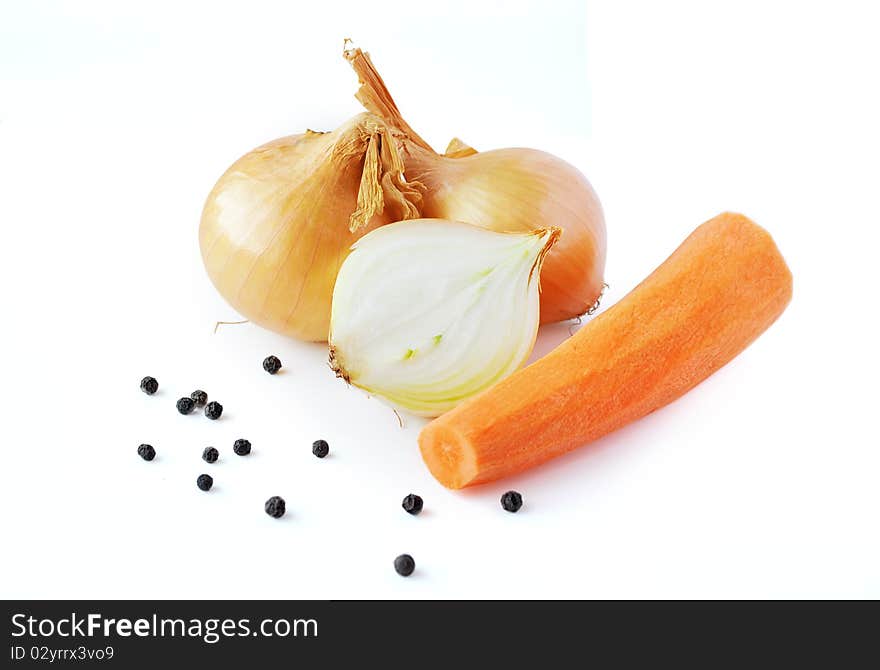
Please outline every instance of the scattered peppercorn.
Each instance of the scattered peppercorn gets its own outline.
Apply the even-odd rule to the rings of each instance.
[[[217,449],[213,447],[207,447],[203,452],[202,457],[206,462],[211,463],[215,463],[219,457],[219,453]]]
[[[264,359],[262,364],[265,371],[272,375],[274,375],[281,369],[282,365],[281,361],[275,355],[270,355]]]
[[[319,458],[323,458],[327,456],[329,452],[329,445],[323,438],[313,442],[312,448],[312,452],[315,456]]]
[[[402,506],[406,512],[412,515],[417,515],[423,510],[423,499],[419,496],[415,494],[409,494],[403,499]]]
[[[149,395],[155,394],[158,389],[158,383],[156,379],[150,376],[147,376],[142,379],[140,383],[140,389],[145,393]]]
[[[143,459],[147,461],[152,461],[156,454],[155,449],[151,445],[147,444],[140,444],[137,450],[138,455]]]
[[[511,490],[504,493],[501,498],[501,504],[504,510],[515,514],[522,506],[523,502],[521,494],[516,491]]]
[[[193,401],[196,407],[203,407],[207,402],[208,397],[207,393],[201,390],[196,390],[191,393],[190,397]]]
[[[179,413],[185,415],[191,413],[194,407],[195,403],[191,398],[187,397],[182,397],[177,401],[176,406]]]
[[[201,474],[197,479],[197,485],[200,490],[205,491],[209,491],[212,487],[213,483],[213,479],[210,475],[206,474]]]
[[[265,502],[265,512],[270,516],[277,519],[282,517],[286,511],[286,504],[283,498],[276,496],[272,496]]]
[[[244,456],[251,453],[251,443],[246,439],[237,439],[234,443],[233,450],[234,448],[234,453],[240,456]]]
[[[219,419],[223,411],[223,407],[220,403],[215,401],[210,401],[205,407],[205,416],[212,420],[216,420]]]
[[[413,558],[408,554],[403,554],[394,559],[394,568],[399,575],[406,577],[410,576],[413,572],[415,568],[415,563]]]

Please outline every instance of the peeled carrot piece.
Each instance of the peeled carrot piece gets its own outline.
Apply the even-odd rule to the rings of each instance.
[[[428,424],[419,435],[420,452],[433,475],[446,487],[456,489],[492,481],[528,469],[607,434],[675,400],[734,358],[775,321],[791,300],[793,277],[768,232],[740,214],[724,213],[699,226],[669,258],[629,294],[548,355]]]

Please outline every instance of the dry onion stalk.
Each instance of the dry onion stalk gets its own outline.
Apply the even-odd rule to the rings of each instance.
[[[396,223],[376,229],[358,241],[339,272],[333,297],[330,338],[330,365],[338,376],[401,409],[425,416],[437,416],[494,384],[522,366],[534,346],[539,320],[539,276],[543,261],[560,236],[560,229],[553,228],[520,233],[499,233],[457,222],[426,219]]]
[[[353,47],[343,53],[359,77],[361,86],[356,96],[363,106],[400,131],[406,178],[424,185],[424,196],[419,208],[422,216],[456,220],[503,232],[522,232],[554,226],[562,228],[565,234],[547,257],[542,274],[541,323],[553,322],[581,316],[596,302],[602,292],[606,247],[606,235],[603,212],[598,197],[583,174],[574,167],[553,155],[533,149],[516,148],[479,152],[457,139],[453,140],[444,155],[437,154],[405,121],[367,53]]]

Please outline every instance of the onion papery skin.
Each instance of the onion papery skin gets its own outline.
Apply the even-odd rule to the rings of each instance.
[[[417,211],[398,192],[393,195],[401,200],[381,206],[381,196],[395,187],[390,179],[376,186],[381,210],[372,213],[353,231],[352,216],[359,209],[358,196],[364,170],[367,131],[386,132],[384,124],[371,114],[360,114],[335,131],[327,133],[307,132],[274,140],[242,156],[220,178],[209,195],[202,213],[199,236],[202,258],[211,281],[231,306],[248,320],[273,331],[307,341],[325,341],[328,337],[331,300],[336,276],[353,243],[369,231],[390,222],[417,215]]]
[[[541,275],[541,323],[551,323],[582,316],[597,302],[603,290],[606,253],[606,230],[602,206],[590,183],[578,169],[561,159],[543,151],[524,148],[498,149],[456,157],[442,156],[411,142],[405,142],[406,178],[423,183],[425,191],[420,209],[424,217],[458,220],[499,232],[522,232],[555,226],[562,229],[563,235],[546,257]]]

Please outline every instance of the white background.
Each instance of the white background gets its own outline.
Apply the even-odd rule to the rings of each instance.
[[[220,3],[5,2],[0,5],[0,273],[3,294],[0,501],[0,597],[458,598],[463,597],[880,597],[877,270],[880,212],[880,22],[873,2],[569,2]],[[248,324],[212,331],[215,321],[238,318],[213,289],[201,267],[196,232],[204,198],[219,174],[238,156],[266,140],[310,128],[331,129],[358,111],[355,76],[340,55],[347,35],[371,52],[409,122],[438,149],[456,134],[480,148],[535,146],[558,154],[586,172],[603,200],[609,232],[606,308],[622,297],[700,223],[726,208],[743,211],[770,230],[793,269],[796,296],[783,318],[739,358],[679,402],[595,444],[521,476],[460,494],[446,491],[426,472],[415,445],[421,421],[410,417],[402,431],[392,411],[332,377],[321,346],[296,343]],[[176,414],[174,400],[200,387],[227,407],[221,421]],[[497,499],[508,487],[522,491],[526,505],[517,516],[502,512]],[[286,497],[290,513],[278,522],[262,513],[263,501],[274,493]],[[394,573],[391,560],[402,551],[414,555],[418,572],[406,581]],[[425,513],[411,518],[398,505],[411,490],[425,498]],[[568,335],[568,324],[542,332],[539,353]],[[284,373],[270,378],[259,365],[269,352],[284,360]],[[137,384],[147,373],[160,379],[161,393],[147,398]],[[309,444],[321,436],[331,443],[332,457],[319,462]],[[249,437],[255,452],[245,459],[230,452],[234,438]],[[160,456],[146,464],[134,452],[141,441],[154,444]],[[207,444],[220,448],[221,462],[206,466],[199,457]],[[215,476],[215,489],[205,495],[194,484],[201,471]]]

